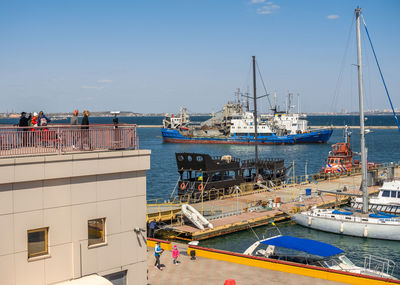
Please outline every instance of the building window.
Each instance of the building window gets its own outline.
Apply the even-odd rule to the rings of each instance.
[[[101,218],[99,219],[88,220],[88,246],[90,246],[105,243],[105,218]]]
[[[38,256],[47,255],[48,253],[48,227],[44,228],[41,228],[32,230],[28,230],[27,234],[28,246],[28,258],[30,258]]]

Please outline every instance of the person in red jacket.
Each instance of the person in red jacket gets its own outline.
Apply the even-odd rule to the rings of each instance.
[[[34,112],[32,117],[31,118],[30,122],[30,126],[35,127],[39,126],[38,125],[38,116],[37,112]],[[33,131],[36,129],[32,128],[29,130]]]

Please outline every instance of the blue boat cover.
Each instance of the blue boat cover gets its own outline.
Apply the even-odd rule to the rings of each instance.
[[[390,218],[395,218],[399,216],[396,215],[383,212],[378,212],[379,215],[386,216]]]
[[[347,215],[352,215],[355,213],[351,212],[346,212],[335,210],[331,212],[334,214]]]
[[[369,217],[373,218],[384,219],[389,219],[393,217],[386,215],[385,215],[369,214]]]
[[[300,238],[289,236],[279,236],[266,240],[260,242],[263,244],[270,245],[301,251],[311,254],[323,257],[327,257],[339,254],[343,252],[343,250],[329,244],[313,240]]]

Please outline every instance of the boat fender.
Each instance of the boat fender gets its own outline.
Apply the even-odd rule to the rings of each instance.
[[[204,187],[202,183],[200,185],[199,183],[198,189],[199,191],[203,191]]]
[[[366,224],[364,228],[363,236],[366,237],[368,236],[368,228]]]
[[[185,190],[186,186],[184,182],[182,182],[180,186],[181,191],[182,190]]]
[[[344,224],[342,221],[340,228],[340,233],[343,233],[344,229]]]
[[[308,226],[310,226],[312,222],[312,217],[308,217]]]

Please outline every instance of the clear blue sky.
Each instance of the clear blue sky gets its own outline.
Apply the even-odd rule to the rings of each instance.
[[[124,110],[138,112],[177,112],[180,106],[185,106],[192,112],[207,112],[219,110],[226,101],[232,99],[236,88],[251,87],[250,66],[251,56],[255,55],[269,93],[278,92],[278,103],[282,104],[288,91],[301,96],[301,110],[309,112],[352,110],[357,109],[356,68],[350,65],[356,61],[353,18],[355,7],[361,6],[395,106],[400,107],[399,53],[400,41],[400,0],[354,1],[350,0],[334,1],[202,0],[116,1],[88,0],[13,1],[1,0],[0,5],[0,111],[38,111],[53,112],[89,109],[93,111],[110,110]],[[366,109],[383,109],[389,106],[369,48],[364,40],[366,104]],[[266,99],[260,101],[262,111],[267,111]],[[349,33],[352,37],[344,60]],[[265,92],[259,87],[259,94]]]

